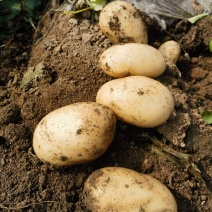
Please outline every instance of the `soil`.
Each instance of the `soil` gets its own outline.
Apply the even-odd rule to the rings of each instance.
[[[98,65],[98,59],[101,53],[113,44],[101,32],[97,22],[92,17],[84,18],[80,15],[73,16],[53,11],[49,5],[44,12],[34,32],[29,23],[16,20],[5,25],[4,30],[7,30],[9,36],[0,42],[0,155],[0,210],[5,211],[88,211],[83,202],[82,192],[84,182],[93,171],[103,167],[112,166],[124,167],[153,176],[168,187],[176,199],[179,211],[184,212],[198,211],[205,212],[212,211],[212,154],[212,130],[211,125],[207,124],[202,117],[203,111],[212,111],[212,64],[211,53],[207,47],[212,34],[212,21],[209,16],[203,18],[193,25],[185,21],[177,21],[168,27],[167,31],[163,31],[152,22],[147,20],[149,44],[157,48],[165,41],[176,39],[182,47],[181,55],[177,65],[179,72],[174,69],[168,69],[157,79],[169,88],[175,100],[175,108],[169,120],[161,126],[151,129],[141,129],[118,121],[115,139],[104,155],[90,163],[66,167],[55,167],[44,163],[37,158],[33,150],[32,143],[34,129],[41,119],[52,110],[76,102],[93,101],[100,86],[113,79],[102,72]],[[180,153],[189,153],[189,165],[184,161],[174,163],[147,145],[155,137],[162,143]],[[26,72],[30,77],[26,78]]]

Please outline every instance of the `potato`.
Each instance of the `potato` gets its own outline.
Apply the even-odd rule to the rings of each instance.
[[[148,128],[154,127],[159,125],[165,122],[169,117],[174,107],[174,103],[173,98],[170,92],[164,85],[157,81],[153,79],[143,76],[131,76],[123,78],[112,80],[106,83],[100,87],[96,97],[97,102],[107,106],[116,114],[117,118],[125,122],[139,127]]]
[[[164,57],[166,62],[169,64],[176,64],[177,60],[178,61],[180,54],[180,45],[176,42],[172,40],[170,41],[168,41],[164,43],[160,46],[158,50],[161,52]]]
[[[143,43],[147,44],[148,40],[147,32],[145,24],[142,20],[141,17],[138,12],[130,3],[122,1],[115,1],[106,5],[101,12],[99,18],[99,23],[101,31],[114,43],[126,43],[130,42]]]
[[[163,73],[166,68],[166,64],[163,55],[156,49],[150,46],[145,44],[131,43],[126,44],[113,46],[104,51],[100,57],[99,64],[100,62],[100,68],[108,75],[116,78],[120,78],[125,77],[131,75],[139,75],[154,78],[159,76]]]
[[[61,166],[65,166],[84,163],[95,159],[103,154],[111,143],[115,134],[116,122],[115,116],[109,108],[95,102],[82,102],[80,103],[75,103],[55,110],[46,115],[38,124],[35,130],[33,138],[33,145],[35,153],[42,161],[47,162],[53,165]]]
[[[138,173],[138,172],[129,169],[118,167],[106,167],[93,172],[88,178],[85,183],[83,192],[84,196],[84,202],[88,209],[93,212],[107,212],[111,211],[122,212],[139,212],[143,211],[148,212],[160,212],[164,211],[171,212],[177,212],[177,205],[175,199],[172,194],[165,185],[164,185],[156,179],[150,176]]]

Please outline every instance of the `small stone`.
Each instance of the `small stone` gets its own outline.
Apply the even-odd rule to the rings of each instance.
[[[202,195],[201,198],[202,201],[206,201],[207,200],[207,196],[206,195]]]
[[[56,53],[60,53],[64,50],[62,50],[62,46],[60,45],[58,46],[54,49],[55,54]]]
[[[205,205],[206,201],[202,201],[201,204],[202,206]]]
[[[36,91],[35,94],[35,96],[39,96],[40,95],[40,91]]]
[[[194,185],[190,180],[188,183],[191,188],[195,187],[194,186]]]
[[[27,58],[28,56],[27,52],[23,52],[22,55],[23,58]]]
[[[180,147],[184,148],[185,147],[185,143],[181,142],[180,145]]]
[[[177,87],[178,86],[178,82],[176,81],[175,80],[172,84],[173,87]]]
[[[145,159],[144,162],[144,164],[147,164],[149,162],[148,159]]]
[[[4,158],[1,158],[1,165],[4,166],[5,164],[6,163]]]

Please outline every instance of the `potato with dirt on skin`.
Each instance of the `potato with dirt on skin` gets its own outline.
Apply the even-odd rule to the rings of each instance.
[[[180,45],[176,42],[172,40],[171,40],[169,41],[168,41],[164,43],[160,46],[158,50],[161,52],[165,59],[166,63],[170,65],[174,64],[178,61],[180,54],[181,48],[180,50]]]
[[[143,76],[130,76],[128,77],[112,80],[102,85],[97,93],[96,102],[107,106],[116,114],[117,118],[125,122],[139,127],[148,128],[155,127],[162,124],[169,118],[172,111],[174,107],[174,103],[173,98],[168,88],[161,83],[151,78]]]
[[[128,43],[126,44],[113,46],[107,49],[101,54],[99,62],[101,69],[108,75],[116,78],[120,78],[125,77],[131,75],[137,75],[150,77],[155,78],[159,76],[164,72],[166,68],[166,64],[163,55],[155,48],[145,44],[133,43]]]
[[[89,176],[84,185],[83,195],[85,204],[88,209],[93,212],[106,212],[110,211],[123,212],[139,212],[143,211],[148,212],[160,212],[164,211],[171,212],[177,212],[177,205],[174,197],[167,187],[160,182],[156,179],[150,176],[143,174],[137,172],[126,168],[116,167],[106,167],[95,171]]]
[[[107,107],[95,102],[79,102],[55,110],[46,115],[39,123],[36,128],[33,137],[33,144],[34,150],[39,159],[50,164],[60,166],[66,166],[84,163],[94,160],[104,153],[112,142],[115,133],[116,123],[116,118],[113,112]]]
[[[105,6],[101,12],[99,18],[99,22],[100,28],[103,33],[106,36],[114,43],[128,43],[130,42],[143,43],[147,44],[148,40],[147,32],[145,24],[141,18],[138,11],[130,3],[122,1],[113,1]]]

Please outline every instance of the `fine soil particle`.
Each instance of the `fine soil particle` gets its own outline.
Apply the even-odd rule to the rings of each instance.
[[[168,29],[170,33],[163,32],[151,25],[148,26],[149,44],[157,48],[161,43],[175,38],[170,35],[174,33],[177,40],[183,48],[180,58],[177,65],[182,77],[175,73],[167,71],[157,79],[169,88],[175,100],[175,108],[169,120],[161,126],[153,129],[140,129],[118,121],[116,134],[113,142],[105,154],[91,163],[63,168],[55,167],[45,164],[36,157],[32,147],[32,137],[36,126],[43,117],[54,109],[76,102],[95,101],[97,90],[106,82],[112,79],[101,71],[98,63],[99,57],[103,51],[113,44],[102,34],[97,23],[91,19],[83,19],[80,15],[72,16],[59,13],[53,13],[49,7],[40,18],[35,34],[28,23],[17,23],[16,20],[6,27],[10,37],[0,42],[0,170],[1,174],[0,181],[0,210],[7,211],[14,209],[21,211],[86,211],[82,199],[83,184],[92,171],[109,166],[117,166],[124,167],[153,176],[168,187],[176,198],[179,212],[199,211],[208,212],[212,210],[212,198],[210,192],[212,188],[212,168],[211,164],[212,140],[212,127],[204,121],[201,115],[205,110],[212,111],[212,65],[211,54],[208,49],[208,42],[212,33],[212,26],[210,17],[205,17],[193,25],[183,21],[176,22]],[[163,143],[179,152],[188,153],[199,169],[204,182],[190,171],[190,167],[172,163],[165,158],[149,150],[146,144],[147,140],[140,135],[148,131],[149,135],[154,135]],[[20,89],[22,80],[29,67],[35,67],[42,62],[45,72],[45,76],[40,78],[34,78],[26,89]],[[15,29],[16,24],[20,25]]]

